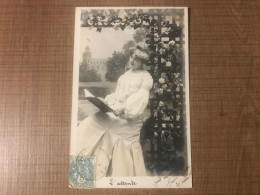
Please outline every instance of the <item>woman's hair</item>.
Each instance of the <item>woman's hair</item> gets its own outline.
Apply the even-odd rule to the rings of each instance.
[[[137,58],[143,65],[147,65],[148,62],[150,57],[149,54],[148,50],[143,47],[140,45],[136,45],[136,46],[130,49],[131,54],[132,56],[134,52],[135,54],[135,58]]]

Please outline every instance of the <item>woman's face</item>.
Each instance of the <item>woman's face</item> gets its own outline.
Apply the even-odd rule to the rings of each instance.
[[[142,69],[142,65],[141,61],[137,58],[136,57],[135,51],[131,56],[130,59],[130,66],[132,70],[138,70]]]

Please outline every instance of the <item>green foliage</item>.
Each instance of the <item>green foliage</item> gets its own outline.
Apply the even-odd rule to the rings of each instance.
[[[117,81],[120,75],[121,76],[125,71],[125,66],[129,59],[129,56],[124,54],[125,53],[119,52],[114,52],[112,57],[108,59],[106,64],[107,66],[107,72],[105,76],[108,81]]]
[[[91,68],[90,69],[87,63],[83,63],[80,65],[79,72],[79,81],[82,82],[94,82],[101,81],[101,76],[97,73],[95,69]]]

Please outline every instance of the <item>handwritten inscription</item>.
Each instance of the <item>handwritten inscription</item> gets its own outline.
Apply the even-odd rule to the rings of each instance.
[[[115,182],[113,178],[111,178],[109,183],[112,187],[113,186]]]
[[[132,186],[137,185],[137,182],[136,182],[132,180],[129,181],[125,181],[121,180],[116,182],[113,178],[111,178],[109,184],[112,186]]]
[[[187,175],[181,178],[181,179],[178,177],[167,176],[157,177],[154,182],[153,184],[156,188],[157,187],[159,186],[157,185],[164,184],[168,187],[174,187],[172,186],[180,187],[191,178],[192,174],[191,175],[191,170],[190,170]],[[182,171],[185,172],[189,170],[189,166],[188,166]]]
[[[162,181],[161,177],[159,177],[155,180],[154,185],[156,188],[158,184]]]
[[[138,184],[134,181],[132,180],[129,182],[123,181],[117,182],[117,185],[128,185],[131,186],[136,185]]]
[[[168,188],[175,187],[180,187],[184,186],[184,184],[191,181],[192,180],[190,180],[192,176],[191,170],[192,169],[188,166],[183,169],[183,175],[177,176],[162,176],[154,177],[150,179],[147,179],[147,181],[152,182],[152,184],[155,188],[160,187],[170,187]],[[138,186],[138,179],[131,178],[127,179],[111,178],[109,180],[109,184],[112,188],[113,185],[114,187],[121,186]]]

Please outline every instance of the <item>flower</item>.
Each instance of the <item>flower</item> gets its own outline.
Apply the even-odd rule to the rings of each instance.
[[[164,104],[161,100],[159,103],[159,107],[162,107]]]
[[[155,41],[159,41],[160,39],[159,35],[157,34],[159,33],[155,33],[154,35],[154,39]]]
[[[161,55],[164,54],[165,54],[165,49],[160,49],[159,52]]]
[[[114,21],[115,23],[119,23],[121,21],[119,19],[115,19]]]
[[[172,66],[171,62],[167,61],[169,62],[166,62],[166,67],[171,67]]]
[[[154,39],[156,42],[160,40],[160,38],[159,37],[155,37]]]
[[[88,14],[88,19],[90,20],[94,19],[94,15],[91,13]]]
[[[177,78],[179,77],[180,73],[174,73],[174,77]]]
[[[164,44],[164,48],[169,49],[169,44]]]
[[[172,46],[175,44],[175,41],[173,40],[168,43],[171,47]]]
[[[159,94],[163,94],[163,89],[161,88],[159,88],[158,91]]]
[[[167,84],[163,84],[162,87],[164,89],[168,88],[167,87]]]
[[[149,23],[145,21],[143,21],[143,26],[149,26]]]
[[[137,19],[133,22],[136,24],[141,24],[142,21],[139,19]]]
[[[165,133],[165,131],[163,129],[161,135],[163,136]],[[165,126],[166,128],[166,123]],[[162,126],[163,126],[163,125],[162,124]]]
[[[134,24],[133,20],[132,22],[131,20],[129,24],[131,25],[129,26],[131,26],[135,25]]]
[[[156,111],[155,113],[154,111],[154,117],[156,118],[158,116]]]
[[[93,23],[93,21],[89,19],[88,22],[89,25],[92,25]]]
[[[165,84],[165,79],[164,78],[160,78],[159,81],[159,83],[163,84],[164,82]]]

